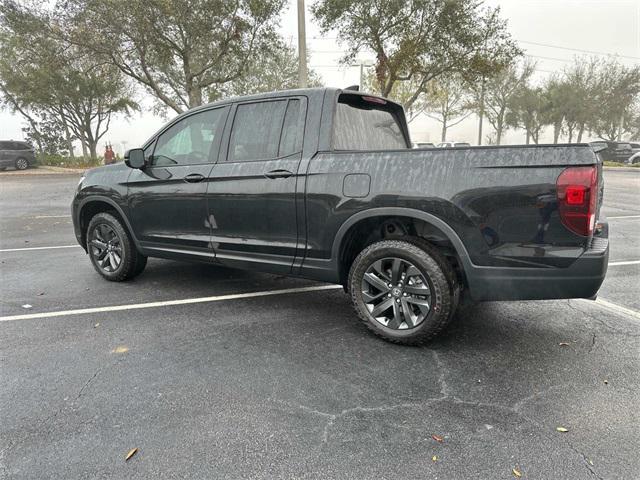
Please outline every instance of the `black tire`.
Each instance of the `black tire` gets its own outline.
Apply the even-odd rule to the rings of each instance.
[[[146,266],[147,262],[147,257],[137,252],[136,259],[136,264],[130,278],[132,278],[136,277],[141,274],[144,270]]]
[[[98,213],[90,220],[86,234],[87,248],[92,264],[97,272],[106,280],[118,282],[128,280],[140,274],[145,269],[147,258],[138,252],[130,235],[119,219],[110,213]]]
[[[18,170],[26,170],[29,166],[29,161],[22,157],[17,159],[16,158],[15,167]]]
[[[359,254],[352,264],[348,279],[349,289],[354,307],[360,319],[373,333],[391,342],[407,345],[419,345],[427,342],[439,334],[452,319],[460,294],[455,272],[445,258],[429,244],[418,239],[410,238],[399,240],[383,240],[370,245]],[[398,272],[404,268],[407,276],[402,275],[402,282],[395,284],[394,279],[397,262],[407,267],[398,267]],[[420,303],[420,310],[411,305],[412,311],[405,310],[408,303]],[[365,279],[365,273],[370,280],[372,272],[378,276],[375,283]],[[387,287],[377,288],[378,281],[385,278],[382,283],[388,282]],[[388,302],[392,302],[387,309],[381,310]],[[381,315],[372,316],[379,310]],[[416,291],[425,292],[415,296]],[[403,320],[411,316],[411,321]],[[418,311],[415,320],[412,316]],[[391,269],[384,269],[391,264]]]

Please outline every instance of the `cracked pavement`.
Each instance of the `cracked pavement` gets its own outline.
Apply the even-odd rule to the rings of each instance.
[[[640,477],[640,320],[583,300],[503,303],[489,303],[463,309],[441,337],[424,348],[399,347],[377,339],[356,322],[346,294],[327,291],[64,317],[0,322],[0,478],[229,478],[510,479],[516,467],[525,479],[615,479]],[[133,282],[119,286],[101,281],[80,249],[0,253],[2,280],[0,315],[23,314],[22,304],[33,304],[32,312],[234,293],[247,284],[254,291],[305,286],[311,282],[206,266],[151,260],[145,273]],[[42,215],[64,215],[77,177],[0,177],[0,207],[7,213],[0,221],[0,248],[73,244],[73,234],[64,218],[35,218]],[[606,171],[605,213],[610,216],[639,215],[637,177]],[[611,268],[600,296],[627,308],[638,310],[638,265]],[[611,220],[613,262],[640,259],[640,220]],[[43,201],[19,202],[21,192],[42,191]],[[123,456],[136,446],[138,454],[126,463]]]

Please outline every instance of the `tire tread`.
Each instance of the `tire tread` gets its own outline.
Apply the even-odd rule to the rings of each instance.
[[[455,279],[456,275],[446,258],[434,247],[427,242],[414,237],[408,237],[403,239],[383,240],[372,244],[365,248],[356,258],[351,267],[349,275],[349,290],[352,301],[359,318],[374,334],[390,342],[406,345],[421,345],[430,341],[444,330],[453,317],[459,297],[459,287]],[[433,293],[440,296],[439,301],[435,303],[440,305],[440,310],[437,315],[432,316],[428,323],[421,327],[417,326],[414,335],[398,337],[390,335],[375,325],[369,317],[358,305],[359,299],[356,292],[360,284],[354,285],[354,275],[368,256],[382,249],[395,249],[404,251],[418,257],[428,268],[432,283],[440,290]]]

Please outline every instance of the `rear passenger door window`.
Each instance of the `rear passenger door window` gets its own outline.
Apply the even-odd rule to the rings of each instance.
[[[279,150],[281,131],[287,105],[287,100],[240,104],[237,108],[229,143],[228,156],[228,162],[254,161],[277,158]]]

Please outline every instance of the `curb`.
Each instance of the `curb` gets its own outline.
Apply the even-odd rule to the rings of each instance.
[[[80,169],[46,166],[39,166],[34,168],[29,168],[25,170],[18,170],[4,171],[0,172],[0,176],[27,176],[50,175],[82,175],[87,169],[95,167],[89,167]]]
[[[604,171],[615,171],[634,172],[640,172],[640,168],[636,167],[611,167],[605,166],[603,167]]]

